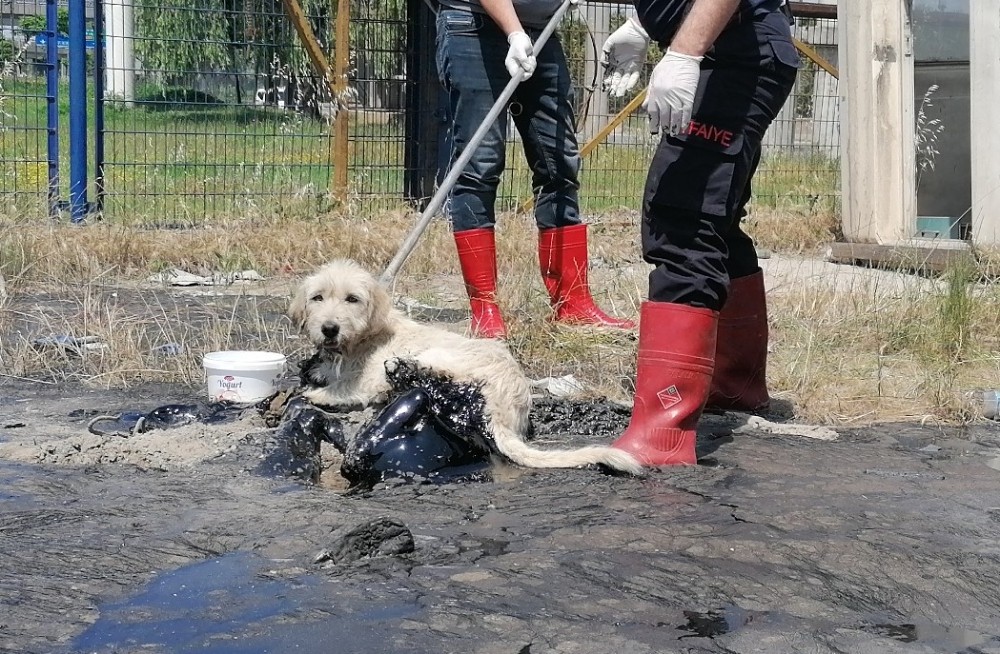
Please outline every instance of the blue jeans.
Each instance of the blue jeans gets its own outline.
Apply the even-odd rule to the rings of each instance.
[[[573,106],[573,88],[564,52],[557,36],[553,35],[537,57],[537,67],[531,78],[519,85],[512,99],[511,112],[522,141],[527,161],[532,173],[536,223],[540,229],[580,224],[578,192],[580,161]],[[509,47],[505,35],[488,16],[458,10],[440,9],[437,20],[437,65],[440,80],[449,96],[451,121],[451,163],[455,161],[480,125],[511,78],[503,64]],[[507,122],[504,114],[488,132],[451,192],[446,209],[455,232],[494,226],[497,189],[505,165]],[[531,38],[536,39],[541,31],[525,28]]]

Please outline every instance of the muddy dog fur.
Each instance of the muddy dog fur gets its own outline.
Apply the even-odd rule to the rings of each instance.
[[[531,391],[528,378],[503,342],[489,339],[474,339],[409,319],[393,307],[389,293],[372,274],[353,261],[341,259],[330,262],[303,280],[292,297],[288,312],[294,323],[307,335],[323,363],[311,369],[309,382],[303,393],[308,400],[322,406],[365,406],[384,403],[392,389],[387,376],[387,365],[391,371],[399,360],[411,360],[421,367],[449,377],[456,382],[479,384],[485,399],[490,434],[499,453],[516,464],[531,468],[572,468],[598,464],[623,473],[642,475],[642,466],[629,452],[604,446],[588,446],[572,449],[539,449],[524,442],[530,428]]]

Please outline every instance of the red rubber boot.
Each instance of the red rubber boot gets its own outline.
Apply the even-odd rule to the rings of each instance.
[[[596,305],[590,293],[588,277],[587,225],[581,224],[569,226],[539,230],[538,252],[541,273],[555,313],[555,320],[571,324],[599,326],[626,329],[634,329],[634,321],[609,316]]]
[[[727,301],[719,315],[718,339],[714,374],[706,408],[721,410],[753,411],[766,408],[771,403],[766,384],[766,369],[768,338],[768,324],[764,281],[762,270],[731,281]]]
[[[496,301],[497,271],[495,237],[493,229],[479,228],[454,233],[461,269],[470,301],[472,334],[477,337],[502,339],[506,337],[506,328]]]
[[[631,453],[647,466],[696,465],[696,426],[702,412],[713,374],[718,314],[712,310],[668,303],[644,302],[641,310],[634,404],[629,426],[612,446]]]

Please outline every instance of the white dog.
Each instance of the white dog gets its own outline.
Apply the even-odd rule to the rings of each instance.
[[[481,385],[493,439],[499,452],[515,463],[532,468],[570,468],[593,464],[603,464],[615,470],[639,475],[643,467],[630,453],[609,447],[593,446],[565,450],[544,450],[531,447],[523,440],[529,426],[530,384],[520,367],[503,343],[495,340],[473,339],[411,320],[393,308],[389,294],[372,275],[353,261],[336,259],[302,281],[290,303],[289,315],[316,347],[322,362],[316,372],[327,384],[304,391],[306,398],[319,405],[333,406],[378,404],[386,401],[391,388],[386,376],[386,362],[396,359],[410,359],[427,369],[441,373],[460,383],[476,383]]]

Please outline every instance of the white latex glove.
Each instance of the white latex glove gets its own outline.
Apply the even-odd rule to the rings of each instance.
[[[533,52],[533,44],[531,39],[524,31],[512,32],[508,37],[509,48],[505,63],[506,69],[513,78],[519,69],[525,72],[521,81],[529,79],[535,70],[537,62]]]
[[[651,75],[646,98],[642,106],[649,115],[651,132],[665,131],[675,136],[687,130],[691,120],[695,98],[700,80],[700,64],[703,57],[684,54],[669,49],[661,60],[655,67]]]
[[[635,18],[631,16],[626,22],[608,37],[603,46],[601,63],[604,67],[606,74],[602,87],[613,97],[620,98],[633,89],[639,81],[641,69],[645,63],[650,40],[648,35]]]

